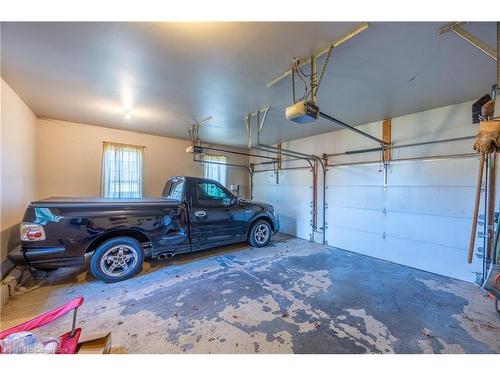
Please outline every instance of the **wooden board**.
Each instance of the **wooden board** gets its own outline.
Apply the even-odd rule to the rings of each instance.
[[[391,144],[391,120],[390,118],[383,120],[383,129],[382,140],[388,144]],[[384,160],[387,161],[391,160],[392,155],[391,153],[391,149],[388,149],[384,150]]]

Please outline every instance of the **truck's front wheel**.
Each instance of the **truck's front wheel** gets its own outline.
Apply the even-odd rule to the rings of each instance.
[[[121,281],[129,278],[135,275],[141,270],[144,258],[144,254],[141,246],[139,242],[133,238],[129,237],[116,237],[102,243],[95,251],[90,262],[90,271],[95,277],[105,282],[109,283]]]
[[[248,241],[252,247],[262,247],[267,245],[271,239],[272,231],[270,224],[265,220],[257,220],[252,226],[250,230],[249,235]]]

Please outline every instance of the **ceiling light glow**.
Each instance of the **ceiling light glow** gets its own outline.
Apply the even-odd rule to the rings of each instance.
[[[125,119],[129,120],[132,116],[132,109],[125,108],[124,111],[124,115]]]

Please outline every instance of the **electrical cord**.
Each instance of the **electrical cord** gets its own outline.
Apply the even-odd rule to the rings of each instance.
[[[304,73],[300,66],[300,64],[297,64],[297,66],[301,73],[304,77],[309,77],[312,75],[310,74],[308,75]]]
[[[301,68],[299,59],[295,59],[292,70],[292,81],[294,86],[294,70],[297,74],[297,75],[302,81],[304,85],[305,89],[304,95],[299,100],[307,100],[314,92],[314,96],[317,96],[318,91],[324,75],[330,58],[334,47],[332,43],[329,48],[318,79],[317,83],[309,88],[304,78],[315,78],[312,73],[310,74],[305,74]],[[317,73],[314,74],[317,76]],[[310,80],[313,81],[313,79]]]
[[[329,48],[318,79],[316,84],[308,88],[307,83],[304,78],[313,78],[313,74],[305,74],[300,65],[300,60],[295,58],[293,62],[292,73],[292,86],[293,102],[296,103],[297,101],[295,97],[295,72],[299,78],[300,78],[304,85],[304,95],[299,100],[307,100],[314,92],[314,96],[317,96],[318,91],[326,70],[326,69],[334,47],[332,43]],[[314,74],[317,76],[317,73]]]
[[[300,78],[304,85],[304,94],[300,99],[300,101],[303,100],[307,99],[308,95],[309,97],[308,90],[309,92],[308,88],[307,83],[301,75],[300,73],[301,71],[300,66],[298,62],[298,59],[295,59],[294,62],[294,67],[298,77]]]

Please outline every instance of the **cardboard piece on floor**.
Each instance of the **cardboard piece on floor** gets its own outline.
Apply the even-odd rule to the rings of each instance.
[[[79,342],[76,350],[76,354],[109,354],[111,350],[111,331],[106,334],[102,335],[95,335],[87,337],[85,340]]]

